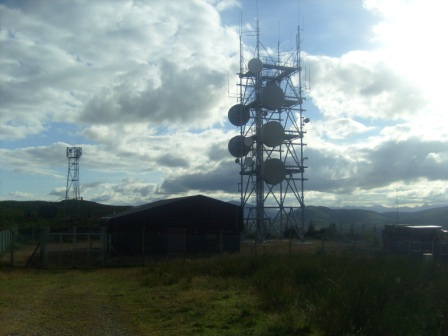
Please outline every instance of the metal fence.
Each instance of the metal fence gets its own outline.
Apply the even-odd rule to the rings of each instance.
[[[417,241],[402,239],[394,242],[394,244],[389,244],[388,248],[383,251],[393,253],[404,255],[407,255],[411,257],[416,257],[420,258],[441,260],[448,261],[448,240],[434,241],[430,242],[426,241]]]
[[[76,226],[69,232],[50,232],[50,228],[46,227],[43,231],[41,245],[41,255],[42,267],[46,269],[51,268],[89,268],[104,267],[105,263],[107,244],[107,231],[103,228],[97,232],[78,232]]]
[[[9,229],[4,228],[0,228],[0,254],[2,254],[10,249],[11,243],[11,230]]]
[[[6,252],[9,252],[13,246],[15,237],[17,233],[17,226],[12,226],[10,227],[0,227],[0,255]]]

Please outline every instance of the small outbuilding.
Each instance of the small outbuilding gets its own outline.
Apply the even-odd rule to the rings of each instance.
[[[109,234],[109,247],[112,255],[177,255],[196,253],[224,252],[237,252],[240,248],[240,235],[243,228],[243,208],[237,205],[200,195],[157,201],[130,209],[101,219],[101,226],[106,226]]]
[[[412,256],[421,256],[425,254],[430,254],[435,257],[444,259],[448,257],[448,242],[446,234],[446,230],[443,230],[442,226],[427,225],[387,224],[383,232],[383,249],[389,252],[401,254],[406,254]]]

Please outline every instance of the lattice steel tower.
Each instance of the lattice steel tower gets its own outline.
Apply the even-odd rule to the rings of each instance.
[[[82,155],[82,147],[66,147],[66,154],[68,161],[68,169],[66,189],[66,197],[65,195],[66,203],[66,216],[71,214],[68,213],[69,202],[72,209],[72,215],[74,219],[78,219],[80,216],[80,207],[79,202],[81,199],[80,193],[79,174],[79,161]]]
[[[240,61],[238,103],[230,108],[228,112],[229,121],[240,129],[239,134],[230,140],[228,146],[229,152],[236,158],[235,162],[240,165],[240,174],[239,191],[241,195],[241,204],[245,210],[245,218],[246,232],[255,233],[255,241],[263,241],[271,235],[283,238],[285,230],[294,230],[302,241],[305,233],[304,220],[304,195],[305,167],[304,146],[305,125],[310,120],[304,117],[305,110],[302,105],[305,99],[303,86],[300,47],[300,28],[298,28],[294,50],[286,53],[280,52],[279,47],[276,55],[271,55],[260,42],[258,21],[257,19],[256,37],[257,41],[253,58],[247,62],[243,55],[242,33],[240,36]]]

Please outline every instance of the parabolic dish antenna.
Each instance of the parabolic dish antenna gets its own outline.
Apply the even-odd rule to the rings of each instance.
[[[269,159],[265,161],[262,167],[262,177],[265,182],[269,184],[277,184],[283,181],[285,177],[286,171],[284,163],[279,159],[273,158],[275,159]]]
[[[248,147],[252,146],[254,142],[254,139],[251,137],[245,137],[244,140],[244,145]]]
[[[268,146],[269,147],[273,147],[281,145],[285,139],[285,132],[283,127],[279,122],[275,121],[270,121],[268,122],[262,126],[261,131],[261,139],[264,145]]]
[[[250,150],[250,146],[246,146],[244,143],[246,138],[241,135],[239,135],[234,137],[229,141],[228,145],[228,149],[231,155],[238,158],[244,156],[248,154]]]
[[[285,101],[284,97],[284,93],[280,87],[274,82],[268,82],[266,86],[262,89],[261,94],[261,103],[263,107],[269,110],[275,110],[279,109],[284,105]]]
[[[263,64],[261,60],[257,58],[252,58],[248,63],[248,67],[249,71],[253,74],[257,74],[261,72],[263,68]]]
[[[249,167],[253,166],[254,162],[254,160],[250,157],[246,157],[244,161],[245,166]]]
[[[228,114],[228,118],[231,123],[236,126],[241,126],[246,124],[250,118],[250,116],[249,107],[246,106],[242,104],[236,104],[229,109]]]

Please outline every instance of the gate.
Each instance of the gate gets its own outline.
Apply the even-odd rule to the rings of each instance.
[[[10,249],[12,238],[11,240],[12,234],[12,230],[8,228],[4,228],[0,227],[0,255],[9,250]]]
[[[8,227],[0,227],[0,256],[6,252],[10,252],[10,265],[13,266],[14,264],[14,247],[18,232],[18,228],[16,224]]]
[[[42,265],[44,269],[53,268],[97,268],[104,267],[105,263],[107,244],[107,231],[104,226],[97,232],[78,232],[75,226],[71,232],[50,232],[50,227],[45,227],[43,231],[41,245],[41,255]]]

